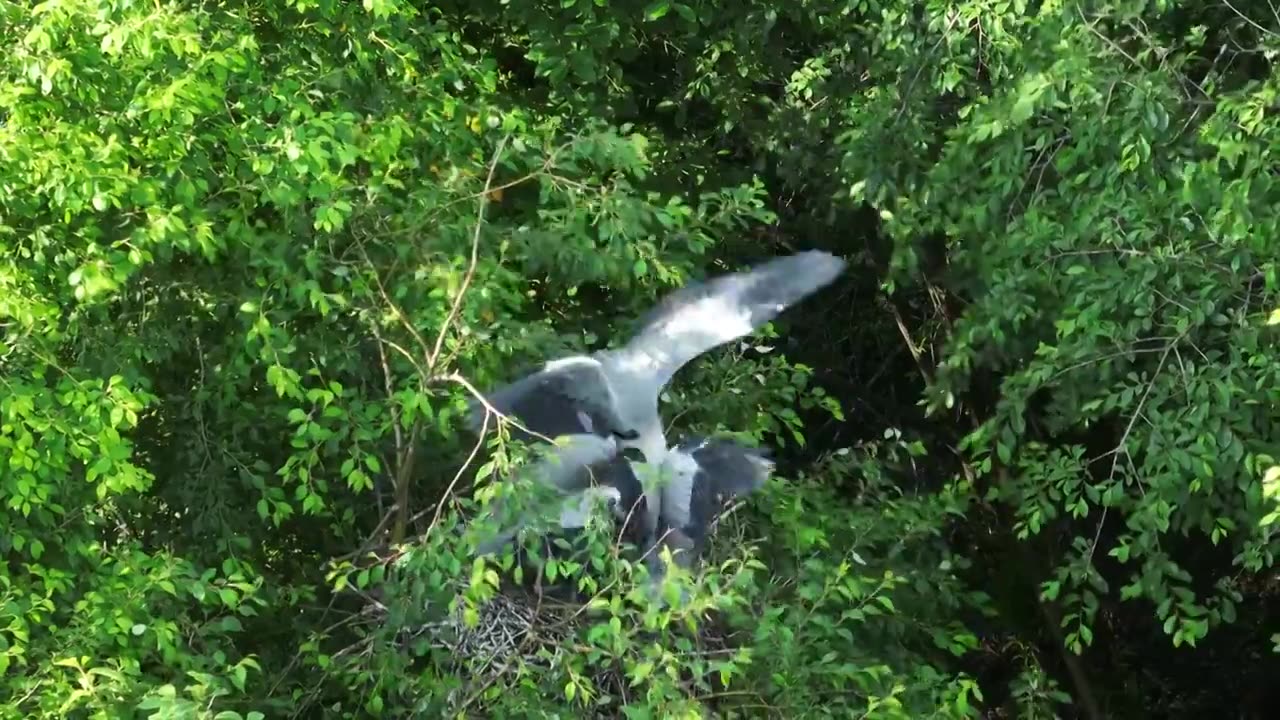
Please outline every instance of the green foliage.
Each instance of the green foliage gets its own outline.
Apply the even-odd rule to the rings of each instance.
[[[1123,705],[1127,682],[1082,671],[1075,654],[1126,655],[1109,619],[1126,612],[1134,645],[1199,653],[1222,632],[1270,653],[1276,640],[1257,605],[1274,592],[1280,453],[1273,439],[1280,369],[1269,346],[1279,313],[1273,159],[1280,21],[1263,8],[1154,2],[1090,3],[480,1],[417,5],[391,0],[189,4],[121,0],[0,3],[0,385],[0,717],[513,716],[687,717],[708,709],[727,717],[1051,717],[1068,701],[1099,717],[1097,695]],[[782,450],[785,476],[729,516],[696,576],[671,580],[668,597],[690,588],[690,605],[665,610],[644,595],[644,568],[593,529],[569,558],[472,562],[462,531],[482,504],[520,498],[506,483],[526,455],[502,441],[478,448],[458,424],[467,397],[547,355],[611,344],[656,297],[687,280],[814,242],[853,259],[859,296],[839,290],[687,368],[661,400],[674,433],[732,431]],[[883,418],[869,398],[924,380],[925,420],[909,404]],[[537,579],[582,597],[545,603],[530,585]],[[857,364],[885,364],[865,388]],[[1062,649],[1063,676],[1041,658]]]
[[[1065,6],[1042,11],[1017,60],[997,63],[1010,78],[998,92],[957,108],[958,124],[939,145],[938,162],[907,182],[922,189],[895,197],[895,218],[886,226],[900,239],[940,231],[954,238],[948,262],[973,269],[973,281],[953,286],[971,296],[972,304],[956,322],[935,388],[936,398],[957,396],[983,373],[999,373],[1000,402],[964,442],[991,499],[1011,504],[1018,516],[1014,529],[1022,539],[1052,527],[1074,535],[1045,586],[1044,599],[1062,602],[1067,643],[1077,652],[1091,643],[1101,595],[1149,601],[1175,646],[1196,643],[1215,625],[1234,622],[1240,596],[1228,567],[1211,570],[1198,589],[1173,533],[1231,547],[1237,569],[1254,573],[1270,566],[1273,542],[1262,480],[1272,458],[1270,393],[1254,394],[1278,368],[1265,347],[1264,317],[1275,300],[1274,250],[1262,239],[1275,219],[1265,160],[1272,141],[1255,108],[1270,101],[1272,80],[1204,62],[1202,17],[1153,10],[1146,23],[1135,25],[1122,7],[1093,15]],[[1266,52],[1274,33],[1242,48],[1242,56]],[[1095,559],[1104,554],[1121,563],[1104,571]],[[1245,28],[1233,22],[1221,31],[1231,36]],[[1104,429],[1087,440],[1081,432]]]

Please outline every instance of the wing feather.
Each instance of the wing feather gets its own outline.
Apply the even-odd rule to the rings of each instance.
[[[807,251],[767,261],[745,271],[721,276],[685,287],[668,295],[641,320],[642,329],[623,349],[610,353],[613,361],[635,374],[647,373],[657,385],[653,392],[660,391],[683,365],[707,351],[753,332],[775,318],[784,310],[834,281],[846,269],[846,261],[823,251]]]
[[[605,437],[616,434],[625,436],[629,432],[616,413],[614,395],[599,361],[588,357],[574,357],[549,363],[540,370],[501,387],[486,395],[486,401],[497,411],[510,416],[533,432],[549,438],[589,433]],[[468,405],[467,423],[472,432],[479,433],[488,409],[474,399]],[[540,438],[511,425],[511,437],[533,443]],[[489,428],[496,426],[496,420],[490,417]]]
[[[699,469],[689,494],[688,511],[681,529],[698,542],[702,542],[717,518],[731,500],[759,490],[765,483],[775,466],[765,450],[745,446],[728,439],[717,439],[704,442],[690,452]]]

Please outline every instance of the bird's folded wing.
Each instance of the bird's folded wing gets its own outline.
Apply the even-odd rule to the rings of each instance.
[[[701,470],[698,479],[691,489],[686,522],[682,528],[690,535],[700,539],[709,531],[711,525],[731,500],[759,490],[766,482],[774,467],[773,462],[763,450],[747,447],[730,440],[714,440],[693,453]]]
[[[727,499],[754,492],[763,486],[774,468],[774,462],[765,449],[748,447],[730,439],[716,439],[707,443],[693,455],[699,465],[709,476],[716,491]]]
[[[700,484],[705,484],[705,475],[692,455],[677,447],[671,451],[662,465],[659,485],[661,521],[674,528],[682,528],[689,522],[691,502],[695,488]]]
[[[576,434],[556,437],[555,444],[545,449],[542,457],[524,470],[535,480],[565,493],[576,492],[597,484],[596,475],[603,471],[619,452],[615,438],[588,434]]]
[[[597,448],[613,442],[592,436],[576,436],[570,441],[579,441],[577,446],[556,446],[550,455],[526,470],[533,474],[533,479],[555,490],[550,499],[541,496],[524,498],[525,507],[515,522],[505,529],[485,529],[486,523],[499,520],[506,504],[499,498],[475,525],[480,538],[476,546],[479,556],[495,553],[512,540],[522,528],[532,525],[547,526],[554,522],[564,529],[583,528],[596,503],[612,501],[620,504],[625,491],[607,482],[619,475],[619,462],[627,462],[619,456],[593,462],[591,453]]]

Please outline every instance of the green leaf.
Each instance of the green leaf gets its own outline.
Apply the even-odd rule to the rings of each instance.
[[[645,18],[650,21],[656,20],[666,15],[670,9],[671,5],[670,0],[657,0],[649,5],[645,11]]]
[[[654,664],[648,661],[644,661],[637,664],[632,670],[630,674],[631,678],[629,685],[633,688],[643,682],[652,672],[654,668]]]

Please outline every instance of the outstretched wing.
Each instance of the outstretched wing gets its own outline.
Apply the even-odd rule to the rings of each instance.
[[[511,417],[534,433],[550,438],[587,433],[608,437],[616,435],[626,438],[635,437],[631,429],[623,427],[614,407],[614,396],[599,362],[591,357],[572,357],[549,363],[540,370],[487,394],[486,401],[498,411]],[[477,434],[482,428],[487,407],[473,399],[468,406],[468,427]],[[527,442],[534,442],[538,437],[511,425],[512,437]],[[490,429],[497,424],[496,417],[488,419]]]
[[[746,446],[730,439],[687,440],[672,451],[691,459],[696,466],[695,473],[676,474],[676,482],[671,483],[669,491],[664,492],[663,511],[665,518],[670,525],[680,529],[700,544],[714,522],[729,501],[735,498],[749,494],[763,487],[775,465],[765,450]]]
[[[643,329],[623,349],[610,353],[614,362],[630,370],[631,374],[647,373],[655,386],[654,392],[660,391],[681,367],[697,356],[721,345],[754,332],[787,308],[834,281],[848,264],[843,260],[823,251],[806,251],[765,262],[746,271],[722,276],[683,288],[668,295],[642,321]]]

